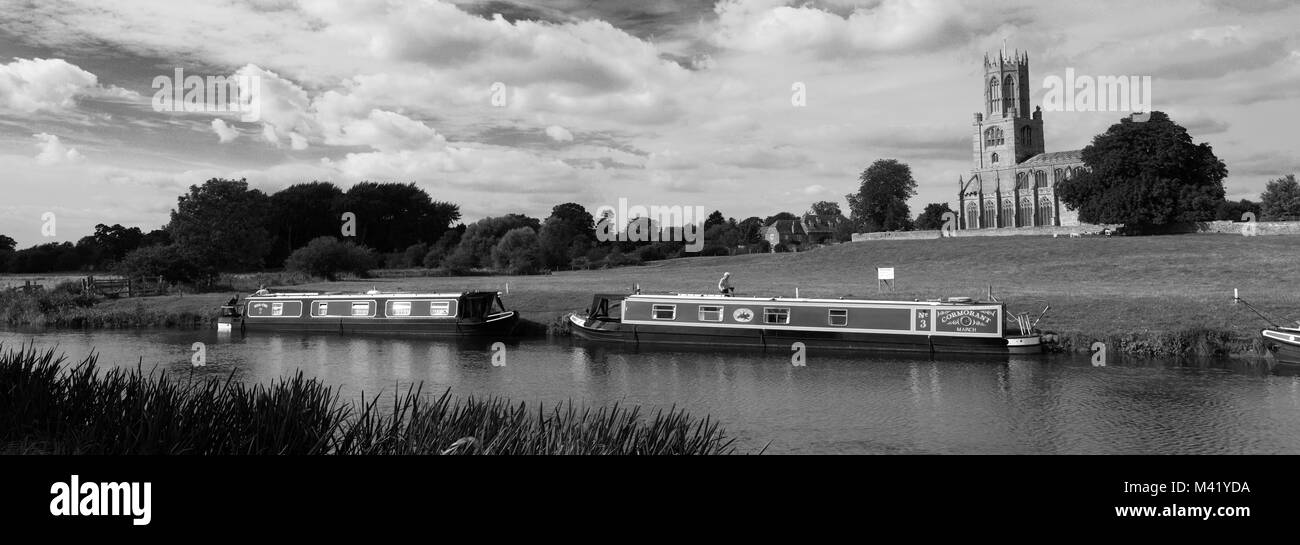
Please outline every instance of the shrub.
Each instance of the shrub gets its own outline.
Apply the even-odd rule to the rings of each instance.
[[[530,227],[518,227],[507,232],[491,251],[494,267],[512,274],[529,274],[537,272],[541,265],[541,254],[539,238],[534,230]]]
[[[115,268],[116,273],[127,278],[155,278],[161,276],[165,281],[191,283],[214,278],[215,272],[199,265],[197,261],[175,244],[140,247],[125,254]]]
[[[340,272],[350,272],[363,277],[367,275],[369,269],[375,267],[377,256],[373,250],[355,244],[349,241],[341,241],[329,236],[323,236],[312,240],[305,246],[293,252],[285,262],[286,269],[324,277],[329,280],[335,280]]]

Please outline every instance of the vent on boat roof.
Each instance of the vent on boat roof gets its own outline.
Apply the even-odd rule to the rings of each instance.
[[[949,297],[946,302],[953,303],[973,303],[972,298],[968,297]]]

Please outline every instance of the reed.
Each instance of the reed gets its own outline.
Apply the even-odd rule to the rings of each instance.
[[[144,372],[141,367],[100,369],[94,354],[74,363],[52,349],[40,350],[30,344],[0,352],[0,453],[141,454],[734,454],[734,441],[710,417],[700,419],[674,407],[646,417],[638,407],[578,407],[571,403],[534,409],[501,397],[454,398],[448,390],[435,397],[423,395],[419,385],[393,394],[391,408],[381,408],[377,396],[355,402],[341,402],[337,390],[301,373],[263,385],[240,383],[233,374],[222,379],[173,378],[162,372]]]

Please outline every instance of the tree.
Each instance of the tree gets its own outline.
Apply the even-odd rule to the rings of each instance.
[[[16,241],[12,238],[5,235],[0,234],[0,252],[13,252],[16,248]]]
[[[477,267],[488,267],[492,265],[491,251],[508,231],[521,227],[528,227],[537,232],[541,226],[538,219],[516,214],[508,214],[504,216],[485,218],[467,227],[454,252],[444,260],[443,266],[458,272],[464,272]]]
[[[770,226],[778,221],[791,220],[796,220],[800,218],[791,212],[780,212],[763,220],[763,226]]]
[[[539,238],[533,228],[524,226],[516,228],[507,232],[493,248],[491,253],[494,266],[511,274],[528,274],[537,272],[541,264]]]
[[[206,271],[209,278],[217,271],[245,271],[261,267],[270,247],[269,236],[265,225],[271,212],[268,196],[258,190],[249,190],[246,180],[230,180],[213,178],[200,186],[191,186],[187,194],[180,196],[166,228],[188,262]]]
[[[309,183],[294,184],[270,196],[272,213],[268,227],[274,240],[266,262],[270,266],[278,266],[295,250],[303,246],[309,241],[322,236],[337,236],[341,234],[341,205],[343,191],[329,182],[314,181]]]
[[[459,243],[463,234],[467,229],[462,223],[456,227],[447,231],[430,248],[428,252],[423,259],[423,265],[427,268],[435,268],[441,266],[444,259],[454,251]]]
[[[336,218],[347,212],[355,213],[357,242],[380,252],[390,252],[406,248],[417,242],[434,243],[460,216],[459,207],[450,203],[432,201],[429,195],[414,184],[361,182],[348,189],[341,198]]]
[[[117,263],[114,268],[116,273],[126,278],[153,278],[162,277],[165,281],[191,283],[203,279],[208,273],[202,268],[191,261],[189,256],[176,244],[144,246],[128,252]]]
[[[725,224],[726,221],[723,215],[720,211],[716,210],[708,215],[700,232],[707,232],[712,226]]]
[[[323,236],[312,240],[303,247],[296,250],[286,259],[285,266],[287,270],[303,272],[316,276],[322,276],[331,281],[335,280],[340,272],[349,272],[364,277],[377,261],[377,254],[371,249],[360,246],[350,241],[342,241],[330,236]]]
[[[810,209],[810,213],[816,215],[821,215],[842,216],[842,212],[838,203],[831,201],[820,201],[813,203]]]
[[[861,183],[857,193],[847,195],[851,213],[851,219],[856,227],[865,232],[910,230],[911,226],[910,209],[906,203],[909,198],[916,195],[917,184],[913,177],[909,166],[894,159],[880,159],[862,172],[859,179]]]
[[[1265,192],[1261,196],[1260,211],[1265,218],[1272,219],[1300,219],[1300,184],[1298,184],[1294,174],[1289,174],[1284,177],[1268,182]]]
[[[1082,152],[1082,158],[1088,170],[1058,183],[1058,195],[1068,208],[1079,212],[1079,220],[1088,223],[1120,223],[1139,233],[1163,225],[1210,220],[1224,196],[1223,180],[1227,174],[1226,165],[1216,157],[1208,143],[1194,144],[1186,129],[1173,122],[1164,112],[1151,112],[1148,122],[1136,122],[1126,118],[1095,138]]]
[[[1221,202],[1216,206],[1215,215],[1215,220],[1224,220],[1228,221],[1241,222],[1247,213],[1253,214],[1256,221],[1261,220],[1261,204],[1245,199],[1238,201],[1230,201],[1226,200]]]
[[[750,217],[739,222],[738,226],[742,243],[747,244],[758,244],[762,239],[762,229],[765,225],[764,220],[757,217]]]
[[[921,214],[915,219],[915,227],[919,230],[937,230],[942,228],[945,222],[944,214],[949,213],[954,213],[947,203],[929,203]]]
[[[595,227],[594,218],[580,205],[573,203],[565,203],[553,207],[552,212],[539,231],[541,258],[545,267],[556,268],[568,266],[574,257],[586,254],[595,237]]]

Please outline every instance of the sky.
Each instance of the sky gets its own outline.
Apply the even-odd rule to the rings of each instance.
[[[1196,142],[1208,142],[1228,167],[1227,197],[1257,199],[1267,181],[1300,170],[1300,4],[1291,0],[1151,0],[1147,1],[937,0],[806,1],[753,0],[477,1],[279,0],[52,2],[0,0],[0,232],[26,245],[82,238],[100,223],[158,229],[187,187],[215,177],[242,178],[268,194],[300,182],[331,181],[345,188],[360,181],[416,183],[435,199],[459,204],[465,221],[514,212],[545,218],[553,205],[573,201],[592,210],[625,198],[634,205],[701,206],[737,218],[806,211],[817,200],[839,201],[858,188],[858,174],[877,159],[894,158],[910,165],[918,185],[913,214],[931,202],[954,202],[959,179],[970,170],[973,113],[983,110],[983,58],[1003,50],[1028,52],[1033,105],[1041,104],[1048,76],[1150,76],[1153,106],[1187,128]],[[172,80],[178,68],[187,76],[246,76],[257,112],[194,110],[159,105],[157,79]],[[1077,150],[1128,112],[1044,112],[1047,151]]]

